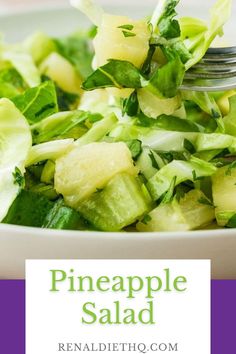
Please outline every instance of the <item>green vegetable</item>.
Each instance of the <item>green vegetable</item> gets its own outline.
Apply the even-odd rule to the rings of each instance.
[[[174,177],[176,177],[176,186],[183,182],[188,181],[193,181],[199,178],[212,175],[218,170],[213,165],[202,160],[196,158],[192,158],[189,162],[183,161],[179,161],[175,160],[166,166],[165,166],[152,177],[148,182],[147,186],[150,193],[154,201],[155,200],[159,200],[163,195],[170,187]]]
[[[189,37],[186,44],[187,48],[191,48],[192,43],[192,49],[191,53],[193,58],[189,60],[186,65],[186,69],[188,69],[200,61],[205,54],[207,50],[217,35],[222,35],[223,27],[230,17],[231,11],[232,0],[218,0],[213,7],[211,11],[211,15],[210,24],[207,30],[203,27],[201,32],[194,36]],[[193,27],[195,24],[193,20]]]
[[[38,144],[44,142],[46,142],[64,135],[68,134],[73,128],[77,127],[81,127],[81,135],[83,135],[87,130],[84,124],[86,120],[91,120],[95,119],[98,120],[102,120],[103,117],[99,114],[94,114],[89,112],[85,112],[77,110],[77,111],[60,112],[50,116],[31,126],[31,129],[34,143]]]
[[[76,147],[77,146],[81,146],[95,142],[99,141],[106,136],[110,132],[117,122],[118,120],[115,114],[111,114],[111,115],[94,124],[90,130],[84,135],[75,142]]]
[[[32,142],[29,125],[22,115],[12,102],[7,99],[0,99],[0,222],[6,215],[11,205],[17,196],[17,195],[24,184],[23,179],[23,175],[25,171],[25,164]]]
[[[64,201],[60,199],[55,203],[53,207],[46,216],[43,223],[42,227],[45,228],[51,229],[66,230],[83,230],[88,226],[78,213],[72,209],[67,207],[64,203]]]
[[[57,98],[54,84],[50,81],[48,81],[37,87],[26,90],[23,94],[15,97],[13,101],[17,107],[27,119],[30,124],[33,124],[38,122],[52,114],[58,112]]]
[[[126,61],[110,59],[108,63],[103,66],[99,68],[93,73],[83,82],[82,87],[85,90],[93,90],[97,88],[113,87],[122,88],[142,88],[142,77],[139,71],[133,64]]]
[[[0,73],[0,97],[10,98],[10,99],[16,96],[21,93],[25,88],[26,90],[26,84],[25,84],[23,79],[21,76],[15,69],[12,68],[8,69],[9,68],[1,70]]]
[[[228,166],[221,168],[213,175],[212,180],[213,200],[216,207],[216,218],[219,226],[226,226],[234,214],[236,214],[236,201],[235,197],[236,193],[236,170],[233,166]]]
[[[92,72],[92,67],[93,51],[88,40],[89,40],[88,33],[84,32],[78,32],[72,36],[62,39],[58,39],[54,40],[57,47],[58,52],[75,66],[79,74],[84,78],[88,77]]]
[[[65,111],[77,109],[79,101],[80,97],[79,94],[78,94],[67,92],[63,90],[54,82],[56,89],[58,105],[59,111]]]
[[[232,135],[236,137],[236,95],[233,96],[229,98],[230,106],[230,111],[228,115],[223,119],[224,126],[225,128],[225,132],[230,135]]]
[[[176,96],[177,92],[183,81],[185,73],[185,67],[180,58],[177,52],[169,48],[163,48],[163,50],[167,60],[167,64],[163,65],[162,67],[157,69],[153,76],[152,76],[146,89],[150,90],[151,92],[155,93],[159,96],[161,95],[166,98],[171,98]]]
[[[127,174],[119,174],[111,180],[105,188],[105,189],[94,194],[88,199],[84,201],[79,205],[78,209],[84,218],[94,225],[98,230],[107,231],[118,231],[131,224],[148,211],[149,206],[144,194],[138,181],[133,177]]]
[[[52,161],[48,160],[43,168],[40,178],[41,182],[45,183],[46,184],[53,184],[55,172],[55,163]]]
[[[168,39],[171,38],[175,38],[180,36],[180,28],[178,23],[174,18],[177,14],[175,10],[176,7],[179,2],[179,0],[160,0],[153,14],[150,22],[153,28],[154,32],[156,31],[156,26],[160,32],[161,36]]]
[[[138,140],[132,140],[127,142],[127,146],[128,146],[131,152],[132,156],[133,159],[135,160],[139,157],[142,152],[142,142]]]
[[[141,173],[147,180],[151,178],[156,174],[158,170],[164,166],[164,162],[163,161],[158,154],[151,150],[147,148],[144,148],[136,163],[136,165],[139,169]]]
[[[33,87],[38,86],[41,82],[41,80],[39,72],[33,61],[33,60],[30,54],[21,50],[17,47],[8,48],[10,49],[4,50],[3,49],[2,59],[9,63],[17,70],[29,87]]]
[[[223,149],[228,148],[232,150],[232,151],[236,151],[236,138],[226,134],[221,134],[216,133],[212,134],[200,134],[197,139],[196,143],[197,151],[206,151]]]
[[[27,158],[26,165],[27,167],[38,163],[43,161],[50,160],[55,160],[72,149],[74,145],[74,143],[73,139],[66,139],[62,140],[57,140],[44,143],[33,146],[30,150]]]
[[[28,191],[22,190],[11,206],[7,215],[4,219],[3,223],[18,225],[36,227],[42,227],[44,223],[46,217],[53,207],[53,203],[43,196],[39,194]]]
[[[132,32],[126,31],[123,30],[122,32],[125,38],[126,36],[126,38],[129,37],[135,37],[136,35],[136,34]]]
[[[170,49],[165,49],[166,57],[168,61],[164,66],[156,70],[152,77],[148,81],[143,77],[138,69],[132,64],[126,61],[110,59],[108,63],[99,68],[84,81],[82,87],[85,90],[93,90],[97,88],[114,87],[121,89],[122,88],[134,88],[136,89],[144,87],[149,91],[161,97],[165,97],[170,98],[176,96],[177,90],[182,83],[185,72],[185,68],[177,52]]]
[[[210,23],[189,17],[177,18],[177,6],[180,0],[159,0],[150,20],[134,20],[128,17],[107,14],[91,0],[72,0],[72,4],[88,16],[95,25],[91,30],[84,30],[66,37],[53,39],[41,32],[37,32],[21,43],[12,45],[0,41],[0,221],[11,223],[55,229],[117,231],[124,230],[133,231],[137,222],[137,231],[184,231],[204,228],[216,219],[219,227],[236,228],[236,114],[236,91],[211,93],[207,92],[182,91],[181,87],[186,71],[201,60],[216,36],[223,34],[223,26],[229,17],[232,0],[217,0],[212,10]]]

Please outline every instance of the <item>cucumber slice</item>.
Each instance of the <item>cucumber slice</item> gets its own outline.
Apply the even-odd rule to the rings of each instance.
[[[142,190],[138,179],[125,173],[123,173],[115,176],[102,191],[95,193],[88,199],[84,201],[79,205],[78,209],[82,216],[92,224],[94,225],[96,229],[104,231],[118,231],[135,222],[136,220],[147,212],[149,208],[148,201]]]
[[[61,200],[57,201],[46,217],[42,226],[44,228],[52,229],[69,230],[83,230],[87,228],[85,227],[88,227],[79,214],[79,213],[74,210],[70,208],[65,206],[64,202],[61,198]]]
[[[179,201],[175,200],[171,203],[161,205],[155,209],[142,221],[138,223],[137,227],[138,231],[149,232],[160,231],[187,231],[197,229],[207,225],[211,223],[215,218],[215,212],[213,207],[210,202],[200,190],[193,190],[186,194],[184,198]]]
[[[222,168],[218,169],[217,173],[212,177],[213,193],[213,200],[216,207],[216,218],[219,226],[226,226],[228,222],[236,212],[236,169],[227,166]]]

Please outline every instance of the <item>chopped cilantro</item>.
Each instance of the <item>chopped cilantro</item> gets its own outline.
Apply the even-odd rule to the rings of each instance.
[[[196,150],[193,144],[188,139],[184,139],[184,149],[190,153],[190,154],[194,154],[196,151]]]
[[[25,184],[25,179],[20,170],[18,167],[15,167],[15,171],[13,173],[14,180],[14,184],[20,185],[19,186],[20,188],[24,188]]]
[[[123,30],[122,32],[125,38],[126,37],[134,37],[137,35],[135,33],[131,32],[130,32]]]
[[[142,220],[141,222],[146,225],[152,220],[151,216],[149,215],[145,215]]]
[[[227,176],[231,176],[232,170],[236,168],[236,161],[235,161],[231,164],[230,164],[225,173]]]
[[[126,30],[131,31],[134,29],[134,26],[130,24],[125,24],[118,27],[118,28]]]
[[[151,160],[152,164],[152,167],[158,170],[160,170],[160,168],[158,164],[152,151],[150,151],[149,156]]]
[[[214,207],[212,206],[214,206],[212,202],[206,198],[205,197],[201,197],[198,201],[199,203],[205,205]]]
[[[173,200],[174,192],[176,185],[177,177],[175,176],[172,180],[169,189],[164,196],[164,198],[162,200],[161,204],[167,204],[171,202]]]

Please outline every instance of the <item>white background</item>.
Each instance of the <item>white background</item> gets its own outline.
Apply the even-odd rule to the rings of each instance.
[[[120,261],[114,260],[103,261],[95,260],[67,261],[27,261],[26,268],[26,299],[27,312],[26,316],[27,326],[26,330],[27,336],[27,347],[26,354],[57,354],[58,342],[127,342],[141,342],[150,343],[155,342],[159,343],[166,342],[179,343],[179,354],[210,354],[210,261],[184,261],[124,260]],[[120,275],[124,277],[137,275],[142,277],[162,275],[165,268],[170,268],[173,278],[183,274],[188,280],[188,290],[181,294],[174,291],[170,293],[158,292],[154,300],[154,304],[156,325],[107,325],[103,326],[98,324],[88,325],[81,324],[82,313],[81,309],[83,304],[90,301],[95,302],[99,308],[112,308],[113,301],[120,300],[124,307],[130,307],[141,310],[146,302],[144,290],[133,300],[127,300],[124,293],[101,292],[91,293],[70,293],[64,290],[58,293],[50,293],[51,280],[50,269],[62,269],[68,272],[71,268],[75,269],[75,274],[82,276],[89,275],[96,279],[102,275],[113,276]]]
[[[69,0],[39,0],[41,1],[35,0],[0,0],[0,11],[10,11],[15,10],[13,11],[21,10],[24,8],[35,7],[33,6],[40,7],[38,6],[44,7],[48,5],[59,6],[64,6],[69,4]],[[126,4],[137,6],[144,6],[144,2],[140,0],[94,0],[98,3],[107,5],[111,4],[115,4],[128,5]],[[206,7],[206,2],[208,7],[215,3],[216,0],[180,0],[180,6],[187,6],[202,7],[200,6]],[[158,0],[145,0],[145,6],[154,6],[157,4]]]

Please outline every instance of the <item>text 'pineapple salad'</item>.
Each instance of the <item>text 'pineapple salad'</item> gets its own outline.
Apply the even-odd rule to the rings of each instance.
[[[209,23],[191,17],[177,18],[176,7],[179,0],[160,0],[152,16],[145,20],[134,20],[127,17],[110,15],[89,0],[73,0],[71,4],[87,15],[94,25],[91,30],[78,32],[66,38],[53,39],[42,33],[36,33],[18,45],[0,42],[0,222],[10,224],[56,229],[115,231],[185,231],[205,228],[214,224],[221,227],[236,228],[236,91],[211,93],[184,91],[180,89],[186,71],[200,61],[215,38],[223,33],[223,26],[231,14],[231,0],[218,0],[212,9]]]

